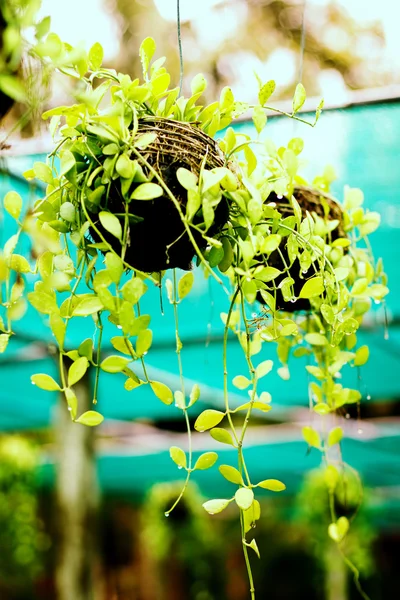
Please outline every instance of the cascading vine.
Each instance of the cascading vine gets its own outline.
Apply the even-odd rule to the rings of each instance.
[[[219,100],[205,107],[198,103],[207,86],[202,74],[192,79],[190,98],[181,97],[178,88],[169,89],[170,79],[162,58],[151,63],[156,43],[148,37],[140,47],[144,82],[102,67],[102,47],[96,43],[87,55],[74,62],[71,48],[61,44],[56,58],[51,43],[42,50],[46,59],[61,61],[62,71],[79,79],[82,86],[75,104],[46,111],[56,145],[46,162],[37,162],[24,176],[45,188],[43,196],[23,214],[23,199],[15,192],[7,193],[3,207],[16,222],[15,232],[6,242],[0,255],[1,305],[5,318],[0,320],[0,352],[4,352],[13,333],[13,322],[23,316],[27,299],[49,325],[59,348],[60,382],[43,373],[32,376],[32,382],[44,390],[64,393],[72,421],[91,426],[102,423],[101,412],[92,409],[81,414],[74,386],[90,370],[95,371],[94,406],[102,372],[124,376],[127,391],[149,385],[157,398],[182,410],[187,425],[189,452],[175,446],[170,449],[172,461],[187,474],[181,493],[166,514],[170,513],[185,492],[192,473],[212,467],[218,459],[217,452],[206,452],[193,464],[189,410],[200,397],[201,389],[196,383],[187,399],[182,357],[184,350],[179,332],[179,305],[190,293],[195,276],[192,270],[178,277],[176,267],[190,268],[194,256],[201,267],[196,274],[215,278],[227,300],[222,348],[224,407],[205,410],[197,417],[194,427],[197,432],[209,431],[213,440],[237,448],[238,466],[219,465],[220,474],[237,488],[229,498],[208,500],[203,506],[211,515],[222,511],[233,502],[239,510],[242,543],[252,598],[256,598],[248,548],[260,556],[253,531],[262,509],[256,494],[261,489],[279,492],[286,488],[282,481],[267,478],[254,484],[246,464],[245,438],[253,411],[267,412],[274,408],[263,380],[274,367],[271,348],[276,347],[281,379],[290,378],[290,360],[307,358],[306,370],[313,379],[309,386],[311,421],[318,420],[317,426],[305,426],[302,433],[308,445],[321,451],[329,492],[333,494],[343,471],[340,450],[344,406],[361,401],[361,391],[344,387],[339,381],[344,366],[361,367],[368,359],[368,347],[358,345],[357,332],[373,301],[381,303],[389,290],[381,261],[374,262],[367,236],[379,226],[379,214],[363,210],[361,190],[346,188],[342,205],[328,193],[333,174],[328,170],[309,185],[300,174],[303,145],[301,138],[291,139],[286,147],[278,147],[261,135],[267,123],[268,102],[275,89],[275,81],[260,82],[257,106],[236,101],[230,88],[223,88]],[[146,313],[146,293],[150,285],[165,286],[173,308],[176,350],[180,384],[177,390],[151,378],[145,359],[152,346],[151,314]],[[93,337],[83,339],[76,349],[68,346],[69,321],[85,317],[93,319]],[[243,350],[248,370],[247,375],[228,371],[229,343],[235,337]],[[307,98],[303,85],[297,84],[291,113],[273,110],[314,127],[324,104],[317,106],[315,121],[309,122],[297,115]],[[350,522],[332,512],[328,534],[342,549]],[[257,138],[235,132],[229,125],[233,119],[251,110]],[[117,353],[105,357],[102,351],[106,318],[117,330],[109,340]],[[232,407],[229,389],[231,380],[236,389],[248,391],[248,401]],[[17,247],[26,236],[31,242],[30,255],[17,254]],[[36,275],[34,290],[26,294],[26,276]],[[224,137],[216,142],[212,139],[224,129]],[[254,304],[260,306],[261,315],[254,316]]]

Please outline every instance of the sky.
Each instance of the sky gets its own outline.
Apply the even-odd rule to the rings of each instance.
[[[52,29],[64,40],[72,44],[84,43],[88,49],[97,40],[103,45],[106,60],[110,61],[119,51],[119,33],[118,24],[112,13],[112,8],[103,0],[68,0],[68,2],[54,2],[54,0],[42,0],[41,16],[52,15]],[[225,4],[223,20],[216,12],[218,4],[223,4],[223,0],[180,0],[181,21],[191,20],[200,44],[209,44],[234,35],[245,18],[246,0],[239,3]],[[393,71],[400,72],[400,36],[398,32],[400,16],[400,4],[393,0],[380,0],[376,2],[365,0],[342,0],[341,3],[354,18],[361,23],[367,24],[378,20],[383,24],[386,40],[384,59],[385,65]],[[253,56],[244,55],[241,59],[243,72],[247,74],[255,70],[263,77],[274,79],[281,85],[286,85],[293,80],[293,71],[298,68],[298,57],[289,51],[277,48],[270,56],[267,63],[262,64]],[[322,94],[337,102],[345,100],[346,90],[343,81],[338,73],[328,71],[321,74],[319,82]],[[161,15],[172,23],[176,23],[176,0],[145,0],[155,4]],[[306,11],[312,11],[313,6],[329,4],[329,0],[306,0]],[[255,84],[243,80],[234,92],[243,99],[246,86]],[[366,52],[373,50],[366,48]],[[92,21],[95,14],[96,20]]]

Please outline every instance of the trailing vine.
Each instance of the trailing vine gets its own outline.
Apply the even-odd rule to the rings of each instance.
[[[102,67],[103,52],[99,43],[77,61],[70,46],[60,44],[56,56],[48,38],[41,52],[64,73],[79,80],[76,104],[52,109],[43,114],[55,138],[55,147],[46,162],[37,162],[24,175],[45,187],[45,193],[21,219],[23,200],[16,192],[7,193],[3,206],[16,223],[16,233],[7,240],[0,256],[0,280],[5,321],[0,321],[0,351],[4,351],[13,332],[12,321],[22,317],[25,309],[25,277],[35,274],[35,288],[26,295],[31,305],[47,320],[59,348],[60,382],[43,373],[33,375],[32,382],[42,389],[64,393],[72,421],[89,426],[99,425],[104,418],[97,409],[80,413],[74,386],[90,368],[95,371],[94,408],[102,372],[124,376],[127,391],[148,385],[159,400],[182,410],[188,431],[188,453],[177,447],[170,448],[171,459],[187,474],[182,490],[165,515],[169,515],[184,494],[193,471],[211,468],[219,458],[217,452],[206,452],[193,464],[189,410],[200,397],[200,386],[195,384],[187,400],[179,328],[179,306],[193,288],[192,259],[196,257],[206,276],[213,276],[227,298],[228,312],[223,314],[223,410],[206,409],[197,417],[194,427],[197,432],[209,431],[214,440],[237,448],[237,466],[219,465],[219,472],[237,488],[229,498],[208,500],[203,506],[212,515],[234,503],[238,506],[243,549],[252,600],[256,597],[248,548],[260,555],[252,532],[261,512],[257,488],[281,492],[286,484],[273,478],[252,483],[245,455],[245,438],[253,411],[270,412],[272,398],[264,386],[264,378],[275,368],[271,358],[256,361],[255,357],[275,345],[282,380],[290,378],[289,360],[307,355],[312,413],[321,418],[321,427],[305,426],[302,433],[308,445],[319,450],[326,469],[328,487],[333,493],[341,477],[336,458],[342,437],[341,414],[344,406],[361,401],[361,393],[340,384],[341,371],[346,365],[361,367],[368,359],[368,347],[358,345],[357,332],[373,301],[381,303],[388,292],[382,262],[374,260],[367,237],[379,226],[379,214],[363,210],[361,190],[346,188],[342,205],[328,193],[332,175],[327,172],[308,185],[300,174],[303,143],[300,138],[291,139],[286,147],[278,148],[263,136],[268,111],[283,112],[268,105],[276,83],[259,81],[258,105],[250,105],[236,101],[230,88],[223,88],[219,100],[205,107],[198,103],[207,85],[201,73],[191,81],[191,97],[182,97],[178,88],[169,89],[170,77],[161,58],[152,62],[156,42],[148,37],[140,47],[144,82]],[[180,386],[176,391],[149,376],[145,359],[152,346],[151,315],[146,313],[146,293],[150,285],[165,286],[174,314],[175,340]],[[92,318],[94,337],[83,339],[77,348],[70,348],[66,331],[71,319]],[[244,352],[248,374],[228,372],[228,341],[235,336]],[[298,116],[307,96],[301,83],[296,86],[292,112],[282,114],[314,127],[324,104],[320,102],[313,122]],[[250,110],[258,136],[255,140],[230,128],[232,120]],[[328,533],[340,546],[348,531],[349,521],[332,513]],[[116,353],[104,357],[102,349],[105,318],[118,330],[110,341]],[[249,401],[234,407],[230,404],[229,381],[240,391],[248,390]],[[15,253],[21,237],[27,236],[32,245],[31,257]],[[178,278],[176,267],[189,271]],[[163,275],[173,268],[172,281]],[[66,356],[70,364],[67,373],[63,367]],[[255,302],[262,312],[254,317]],[[223,131],[218,143],[212,138]]]

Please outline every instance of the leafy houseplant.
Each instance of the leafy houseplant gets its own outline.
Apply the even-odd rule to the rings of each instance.
[[[211,468],[219,458],[216,452],[205,452],[194,465],[188,411],[201,395],[198,383],[186,398],[179,330],[179,305],[190,292],[195,277],[191,270],[179,278],[174,268],[171,281],[164,271],[177,266],[189,269],[194,255],[206,276],[214,277],[227,297],[227,311],[221,315],[224,324],[223,357],[224,408],[202,411],[195,423],[195,429],[238,449],[238,466],[220,465],[221,475],[237,487],[230,498],[208,500],[203,507],[211,514],[220,512],[232,502],[239,508],[243,548],[253,599],[255,594],[248,549],[259,552],[251,530],[260,516],[260,505],[254,494],[258,487],[276,492],[286,489],[284,483],[270,478],[253,484],[246,464],[244,442],[252,411],[268,412],[272,408],[268,391],[258,392],[259,383],[274,367],[271,359],[254,362],[266,343],[276,343],[280,377],[289,379],[289,356],[309,356],[308,373],[316,379],[309,385],[310,409],[328,422],[321,430],[306,426],[302,432],[308,445],[319,449],[329,467],[329,487],[335,489],[341,469],[337,454],[343,432],[339,422],[332,428],[331,422],[347,403],[360,402],[361,394],[340,384],[340,372],[344,365],[360,366],[368,360],[368,347],[357,345],[357,331],[373,300],[380,303],[388,291],[381,261],[375,262],[366,237],[379,226],[379,215],[363,210],[361,190],[346,188],[343,205],[329,195],[332,173],[328,170],[309,185],[300,175],[302,140],[294,137],[286,147],[276,148],[272,141],[236,134],[229,125],[234,118],[250,109],[258,135],[267,123],[268,100],[275,90],[274,81],[260,82],[258,104],[253,106],[235,101],[231,88],[224,88],[218,101],[204,107],[198,103],[207,83],[200,74],[191,83],[191,98],[181,97],[179,88],[169,89],[170,77],[161,58],[151,64],[156,43],[148,37],[140,47],[144,82],[102,67],[102,46],[95,44],[84,58],[65,45],[53,56],[54,48],[44,39],[42,53],[62,66],[59,70],[78,79],[77,104],[53,109],[44,114],[58,140],[46,163],[36,163],[24,176],[44,182],[47,192],[22,219],[22,199],[13,191],[4,198],[4,207],[17,221],[17,232],[6,242],[0,262],[5,318],[0,323],[0,348],[4,352],[12,332],[12,323],[24,310],[24,274],[34,272],[39,276],[27,299],[41,313],[47,316],[59,348],[60,382],[43,373],[32,376],[32,382],[45,390],[64,392],[73,421],[86,425],[98,425],[104,418],[95,409],[80,414],[74,386],[90,368],[95,370],[94,404],[102,371],[124,375],[128,391],[147,384],[162,402],[175,405],[184,415],[189,435],[188,452],[178,447],[170,448],[171,459],[188,473],[184,486],[168,515],[184,494],[193,471]],[[181,389],[172,390],[163,382],[149,379],[145,357],[152,346],[151,315],[145,313],[146,290],[151,285],[165,286],[174,314]],[[232,407],[228,390],[228,340],[236,336],[247,360],[248,374],[234,374],[233,383],[239,390],[248,390],[249,399],[241,405]],[[71,320],[92,316],[95,335],[73,349],[65,347],[66,331]],[[104,317],[118,328],[111,340],[117,354],[101,356]],[[35,264],[15,252],[21,236],[27,233],[34,247]],[[298,114],[306,98],[302,84],[296,85],[292,113],[284,115],[305,122]],[[333,514],[329,534],[340,545],[348,529]],[[261,317],[254,317],[252,306],[260,298],[264,306]],[[224,129],[224,137],[216,142],[211,138]],[[321,102],[316,113],[315,124],[323,107]],[[73,362],[66,372],[65,359]]]

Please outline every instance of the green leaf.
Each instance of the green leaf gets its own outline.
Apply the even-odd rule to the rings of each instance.
[[[304,339],[308,344],[318,346],[324,346],[328,344],[328,342],[327,338],[323,335],[319,333],[309,333],[304,336]]]
[[[324,290],[324,281],[322,276],[317,276],[308,280],[303,286],[298,297],[307,299],[312,298],[318,296],[322,294]]]
[[[315,125],[319,119],[320,116],[323,108],[324,106],[324,99],[321,99],[321,100],[318,105],[316,109],[315,121]]]
[[[60,391],[61,389],[57,382],[50,376],[46,374],[36,374],[31,376],[31,382],[35,385],[41,389],[48,391]]]
[[[268,253],[272,252],[278,248],[282,239],[280,235],[276,234],[271,234],[264,238],[260,250],[263,253]]]
[[[150,61],[154,54],[156,49],[156,44],[153,38],[148,37],[143,40],[140,46],[139,50],[139,54],[142,65],[144,75],[147,73]]]
[[[331,306],[330,306],[326,304],[322,304],[320,309],[323,316],[326,322],[331,325],[334,323],[335,319],[335,314]]]
[[[278,269],[274,267],[265,267],[260,270],[261,271],[256,272],[255,277],[260,280],[265,282],[269,282],[275,279],[280,275],[281,275],[281,271]]]
[[[174,394],[175,402],[175,406],[183,410],[186,408],[185,397],[185,395],[180,390],[176,390]]]
[[[176,174],[177,179],[184,189],[189,190],[196,190],[198,181],[198,177],[188,169],[180,167],[177,171]]]
[[[103,422],[104,418],[105,417],[96,411],[89,410],[91,411],[87,411],[81,415],[77,420],[76,418],[76,422],[88,426],[96,426]]]
[[[164,192],[161,186],[157,184],[153,183],[143,183],[136,188],[132,193],[130,198],[134,200],[151,200],[156,198],[162,196]]]
[[[262,85],[259,91],[258,97],[260,105],[264,106],[267,101],[274,92],[276,87],[276,84],[274,80],[270,80],[263,85]]]
[[[239,375],[235,376],[232,382],[234,386],[241,390],[243,390],[250,386],[252,382],[247,378],[245,376]]]
[[[96,42],[90,49],[88,54],[89,66],[93,71],[97,71],[101,66],[103,61],[104,53],[103,49],[100,43]]]
[[[54,297],[44,292],[38,292],[32,292],[28,293],[27,297],[32,306],[39,312],[45,314],[51,314],[58,311],[58,308]]]
[[[173,403],[174,397],[172,390],[168,386],[161,382],[151,381],[150,384],[151,388],[158,399],[160,399],[164,404],[169,405]]]
[[[231,446],[235,446],[233,439],[230,433],[229,432],[222,428],[213,428],[210,432],[211,437],[217,441],[221,443],[231,445]]]
[[[250,508],[243,512],[243,516],[245,533],[248,533],[251,529],[255,527],[256,521],[260,519],[261,514],[261,510],[260,503],[255,499]]]
[[[280,492],[286,489],[286,485],[282,482],[276,479],[268,479],[262,481],[257,484],[257,486],[274,492]]]
[[[340,517],[336,523],[331,523],[328,528],[328,534],[332,540],[338,543],[342,541],[346,535],[349,529],[349,520],[345,517]]]
[[[140,331],[137,338],[136,347],[136,354],[140,357],[144,356],[148,351],[151,346],[152,342],[152,331],[149,329],[145,329],[147,330]]]
[[[225,416],[225,413],[217,410],[211,409],[207,409],[198,416],[194,425],[195,429],[200,432],[203,432],[214,427],[220,423]]]
[[[251,548],[252,548],[260,560],[260,553],[257,544],[256,540],[253,538],[249,544],[246,545]]]
[[[186,272],[180,279],[178,283],[178,294],[180,299],[182,299],[187,296],[192,288],[194,281],[194,276],[192,272]]]
[[[135,140],[135,147],[140,149],[143,150],[145,149],[152,144],[157,140],[157,135],[154,133],[149,132],[138,136]]]
[[[253,111],[252,119],[258,134],[262,132],[266,125],[267,121],[267,116],[265,110],[260,106],[255,106],[254,110]]]
[[[120,222],[118,218],[114,215],[106,211],[101,211],[98,215],[102,226],[110,233],[118,239],[121,240],[122,236],[122,227]]]
[[[113,280],[110,273],[107,268],[106,269],[98,271],[94,276],[93,281],[93,286],[95,291],[97,292],[102,288],[106,288],[110,286],[113,281]]]
[[[89,365],[87,357],[82,356],[71,365],[68,372],[68,384],[70,387],[79,381],[85,374],[87,370]]]
[[[80,356],[85,357],[89,360],[92,360],[93,356],[93,341],[91,338],[87,338],[79,345],[78,352]]]
[[[61,157],[60,173],[60,177],[63,175],[65,175],[71,171],[75,166],[76,165],[76,161],[74,156],[71,151],[67,150],[65,151],[64,151]]]
[[[272,370],[273,366],[273,361],[271,360],[266,360],[259,364],[256,369],[255,373],[257,378],[259,379],[263,377],[269,373]]]
[[[123,273],[124,268],[121,258],[112,252],[108,252],[105,256],[105,261],[107,269],[111,277],[113,282],[118,284]],[[124,298],[129,301],[129,298]]]
[[[364,345],[357,349],[354,360],[354,366],[363,366],[368,361],[369,357],[369,350],[368,346]]]
[[[192,389],[190,395],[189,401],[188,408],[195,404],[200,397],[200,388],[198,384],[194,384]]]
[[[205,470],[210,468],[214,465],[218,458],[218,454],[214,452],[206,452],[201,455],[196,462],[194,468],[196,470]]]
[[[48,184],[53,184],[54,180],[51,168],[46,164],[42,162],[35,162],[33,166],[33,168],[36,178]]]
[[[149,315],[142,315],[140,316],[135,318],[133,322],[131,327],[130,334],[131,336],[135,336],[139,335],[139,333],[147,329],[148,325],[149,325],[151,320],[151,316]]]
[[[306,426],[302,428],[302,433],[305,440],[309,445],[316,448],[320,448],[321,446],[321,442],[319,433],[311,427],[310,426]]]
[[[249,509],[252,504],[254,500],[254,494],[251,489],[242,487],[237,490],[235,494],[235,499],[236,503],[240,509],[245,510]]]
[[[205,90],[207,86],[207,82],[203,74],[199,73],[192,79],[191,84],[191,91],[192,95],[195,95],[201,93]]]
[[[135,352],[133,347],[130,341],[126,337],[122,337],[116,336],[110,339],[112,345],[117,351],[135,358]]]
[[[10,335],[8,334],[2,333],[4,334],[0,334],[0,354],[4,353],[8,345],[9,339],[10,339]]]
[[[123,301],[120,307],[118,315],[119,319],[119,323],[125,336],[133,335],[131,332],[134,326],[135,322],[135,315],[133,307],[129,302]],[[147,325],[143,327],[145,329]]]
[[[187,465],[187,461],[186,454],[181,448],[175,446],[171,446],[173,447],[170,447],[170,454],[171,458],[175,464],[177,464],[178,467],[186,469]]]
[[[302,83],[298,83],[296,87],[293,99],[293,114],[296,114],[302,107],[303,106],[306,99],[306,92],[304,87]]]
[[[40,22],[35,25],[35,36],[38,40],[42,38],[46,35],[48,34],[51,24],[51,18],[48,16],[43,18]]]
[[[218,468],[222,476],[227,480],[235,484],[242,485],[243,485],[243,480],[242,476],[239,471],[235,468],[229,465],[222,465]]]
[[[70,388],[66,388],[64,394],[65,392],[65,396],[71,417],[72,420],[75,420],[76,418],[78,407],[78,400],[76,394]]]
[[[146,284],[138,277],[135,277],[125,283],[121,290],[122,292],[123,298],[129,302],[133,305],[137,303],[145,292],[146,292],[147,288]]]
[[[263,412],[268,412],[272,409],[272,405],[261,402],[256,401],[254,402],[248,402],[237,407],[233,412],[235,412],[243,410],[247,410],[250,408],[258,409],[262,411]]]
[[[116,171],[122,178],[126,179],[130,179],[134,177],[135,171],[135,162],[130,160],[126,154],[121,154],[118,158],[115,167]]]
[[[91,295],[92,296],[87,296],[80,300],[74,309],[72,315],[75,316],[87,316],[96,313],[100,311],[104,308],[103,304],[97,296]]]
[[[338,443],[342,440],[343,436],[343,431],[341,427],[335,427],[329,432],[328,439],[328,446],[330,447]]]
[[[335,466],[329,464],[326,468],[324,476],[325,481],[329,490],[333,492],[335,489],[340,477],[338,471]]]
[[[207,501],[201,506],[211,515],[213,515],[221,512],[229,505],[232,500],[230,499],[214,499],[212,500]]]
[[[13,270],[19,273],[30,273],[31,269],[29,264],[27,260],[22,256],[17,254],[13,254],[11,257],[9,266]]]
[[[106,358],[101,362],[100,367],[103,371],[110,373],[118,373],[123,371],[131,361],[131,359],[124,358],[117,355],[111,355]]]
[[[19,218],[22,208],[23,203],[22,199],[20,195],[14,191],[10,191],[5,195],[4,200],[4,207],[7,212],[16,220]]]

